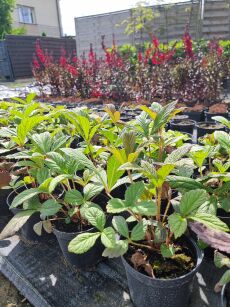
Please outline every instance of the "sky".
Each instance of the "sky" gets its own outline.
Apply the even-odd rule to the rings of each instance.
[[[75,31],[74,20],[75,17],[79,17],[98,14],[111,12],[121,10],[123,10],[135,7],[136,3],[142,0],[60,0],[60,4],[62,19],[63,31],[64,35],[75,35]],[[148,0],[144,2],[146,2],[150,5],[158,3],[158,4],[167,3],[179,2],[190,1],[188,0]]]
[[[109,12],[120,10],[128,9],[135,6],[138,0],[60,0],[60,4],[62,19],[63,30],[64,34],[71,35],[75,35],[74,21],[74,17],[86,16],[91,15]]]

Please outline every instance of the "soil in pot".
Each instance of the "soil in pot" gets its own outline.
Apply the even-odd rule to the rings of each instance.
[[[68,246],[71,240],[75,238],[78,234],[86,232],[95,232],[95,228],[91,228],[93,227],[88,225],[84,226],[73,223],[67,224],[64,222],[59,220],[58,222],[56,221],[54,225],[54,233],[58,241],[60,247],[65,258],[70,264],[74,266],[78,269],[87,269],[95,265],[103,259],[102,255],[104,248],[99,238],[96,242],[94,246],[87,252],[83,254],[78,254],[72,253],[68,251]]]
[[[212,117],[217,116],[222,116],[226,118],[228,118],[228,105],[224,103],[218,103],[220,104],[215,104],[210,107],[209,108],[206,112],[205,110],[205,120],[207,121],[211,121],[213,120]]]
[[[193,279],[200,266],[203,258],[203,254],[198,248],[194,241],[184,236],[180,241],[177,241],[178,250],[174,259],[164,259],[158,254],[152,252],[150,255],[148,251],[143,250],[139,251],[136,249],[129,249],[128,253],[122,258],[126,271],[131,297],[136,307],[147,307],[151,306],[160,307],[170,307],[174,306],[179,307],[183,307],[188,306],[192,285]],[[150,277],[151,272],[143,259],[143,253],[145,253],[154,272],[155,278]]]
[[[172,120],[174,121],[170,122],[170,127],[173,131],[174,130],[182,132],[185,132],[191,134],[193,134],[193,130],[195,125],[195,121],[188,119],[183,119],[185,120],[176,121]]]
[[[224,131],[225,129],[225,128],[222,124],[218,124],[214,122],[200,122],[196,124],[197,130],[197,139],[202,136],[207,135],[205,134],[210,134],[216,131]]]

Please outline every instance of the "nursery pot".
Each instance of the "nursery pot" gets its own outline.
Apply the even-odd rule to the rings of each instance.
[[[21,228],[20,231],[21,234],[26,240],[35,242],[39,242],[52,237],[52,234],[49,234],[42,229],[42,234],[41,236],[37,235],[33,228],[35,224],[41,221],[40,214],[39,212],[32,214],[31,216]],[[17,194],[14,190],[8,195],[7,199],[7,203],[8,207],[10,207],[12,202],[16,195],[26,189],[25,186],[24,186],[17,189]],[[23,209],[19,208],[10,208],[9,210],[15,215],[18,213],[23,211]]]
[[[95,232],[96,228],[92,228],[86,231],[70,233],[58,230],[57,228],[54,228],[53,231],[58,241],[60,247],[65,258],[70,264],[74,266],[78,269],[86,269],[91,267],[95,265],[103,259],[102,255],[104,248],[100,240],[100,238],[96,241],[95,245],[87,252],[83,254],[78,254],[72,253],[68,251],[68,246],[71,240],[75,238],[78,235],[82,233],[91,232]]]
[[[204,111],[193,111],[189,112],[183,112],[183,114],[188,116],[188,118],[197,122],[198,122],[204,119],[203,112]]]
[[[186,120],[171,121],[170,123],[170,127],[171,129],[176,131],[185,132],[191,134],[193,134],[193,130],[195,125],[195,121],[188,119],[184,119]]]
[[[210,134],[216,131],[224,131],[225,129],[225,128],[222,124],[218,124],[214,122],[199,122],[196,124],[197,130],[197,138],[201,137],[207,134]]]
[[[212,117],[217,116],[221,116],[228,119],[229,117],[229,116],[228,112],[224,113],[212,113],[208,111],[203,112],[205,113],[205,120],[208,121],[214,121],[212,118]]]
[[[136,307],[147,307],[151,306],[158,307],[183,307],[188,306],[188,303],[192,289],[193,281],[195,275],[199,269],[203,259],[203,254],[194,241],[188,237],[184,237],[188,245],[191,249],[193,253],[197,260],[195,268],[187,274],[177,278],[171,279],[162,279],[152,278],[145,275],[141,273],[136,270],[128,263],[124,257],[122,257],[122,261],[125,268],[130,292],[131,298],[133,302]]]
[[[10,213],[8,204],[7,203],[7,199],[10,193],[13,191],[12,188],[5,187],[7,188],[1,188],[0,191],[0,216],[9,214]]]
[[[222,288],[221,293],[221,307],[229,307],[230,301],[230,288],[229,284],[225,284]]]

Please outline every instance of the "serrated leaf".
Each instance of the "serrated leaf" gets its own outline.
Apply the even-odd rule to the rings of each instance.
[[[127,158],[129,155],[129,154],[133,153],[135,149],[135,146],[136,136],[134,132],[135,131],[125,131],[122,135],[122,140],[123,144],[126,154]]]
[[[170,258],[174,256],[175,252],[175,247],[174,249],[173,245],[166,246],[168,245],[165,244],[161,244],[160,248],[162,256],[165,258]]]
[[[103,211],[97,208],[93,207],[91,207],[85,212],[85,216],[89,223],[97,228],[98,230],[103,231],[104,231],[104,227],[105,225],[106,219],[105,215]]]
[[[127,189],[125,193],[125,200],[126,204],[132,205],[136,204],[135,203],[141,196],[144,191],[145,187],[143,182],[137,182],[132,184],[127,188]]]
[[[173,151],[172,153],[168,155],[164,162],[167,163],[176,163],[178,161],[189,152],[192,146],[191,144],[186,144],[182,146]]]
[[[101,256],[111,258],[119,257],[123,255],[127,252],[128,248],[128,241],[126,240],[119,240],[118,242],[117,240],[115,247],[113,248],[106,248]]]
[[[215,139],[217,140],[221,147],[222,147],[228,152],[230,152],[230,135],[227,133],[223,131],[215,131],[214,134]]]
[[[145,216],[155,216],[157,213],[157,206],[155,202],[154,201],[150,201],[146,200],[146,201],[137,202],[135,205],[131,206],[130,207],[134,213],[136,213]]]
[[[43,216],[52,216],[56,214],[62,207],[57,201],[53,199],[50,199],[46,201],[42,204],[41,209],[40,211]]]
[[[174,213],[168,217],[168,221],[171,232],[173,232],[175,237],[176,238],[180,237],[183,233],[184,234],[187,228],[187,220],[181,216],[181,215],[177,213]]]
[[[95,232],[97,233],[83,233],[78,235],[69,243],[68,248],[69,252],[75,253],[78,254],[82,254],[86,252],[91,249],[94,245],[96,241],[100,236],[100,232]]]
[[[115,234],[116,236],[114,229],[112,227],[108,227],[104,229],[101,234],[101,240],[105,247],[109,248],[113,248],[116,244],[116,238]]]
[[[81,193],[77,190],[70,190],[65,193],[64,201],[68,204],[77,206],[78,205],[82,205],[84,201],[84,199]]]
[[[209,197],[206,191],[201,189],[195,189],[197,190],[192,190],[188,192],[185,193],[182,197],[180,203],[180,207],[179,205],[181,215],[185,217],[186,216],[193,211],[197,209],[202,205],[209,200]]]
[[[128,208],[123,200],[117,198],[113,198],[111,199],[110,199],[106,208],[107,208],[107,212],[110,213],[119,213],[124,211]]]
[[[112,222],[112,224],[115,229],[118,233],[126,238],[130,237],[129,236],[129,232],[127,223],[124,217],[120,216],[114,216]]]
[[[11,208],[15,208],[17,207],[27,200],[41,193],[37,188],[30,188],[32,189],[27,189],[16,196],[13,201],[10,207]]]
[[[102,185],[94,183],[89,183],[84,187],[83,191],[85,200],[89,200],[93,197],[99,194],[103,191],[104,187]]]
[[[107,162],[107,177],[108,187],[110,191],[120,177],[124,174],[124,171],[120,170],[118,170],[121,165],[122,164],[118,161],[114,155],[110,157]]]
[[[141,221],[142,222],[138,222],[133,228],[131,232],[131,240],[135,241],[139,241],[144,239],[145,238],[146,228],[147,230],[147,225]]]
[[[202,213],[198,212],[194,215],[188,217],[192,220],[197,221],[205,225],[206,225],[211,228],[223,231],[229,232],[229,227],[217,217],[211,214],[206,213]]]
[[[186,177],[176,176],[171,176],[171,175],[167,177],[167,180],[172,188],[176,188],[180,189],[187,190],[204,189],[204,187],[201,183],[194,179]]]
[[[65,180],[68,179],[73,178],[71,177],[73,176],[64,174],[62,175],[57,176],[51,180],[49,186],[48,190],[50,194],[55,190],[58,185],[59,184]]]

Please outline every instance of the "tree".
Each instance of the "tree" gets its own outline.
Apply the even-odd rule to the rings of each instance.
[[[3,38],[7,33],[11,33],[12,29],[12,24],[13,20],[12,17],[12,13],[14,9],[15,5],[15,0],[1,0],[0,3],[0,38]]]

